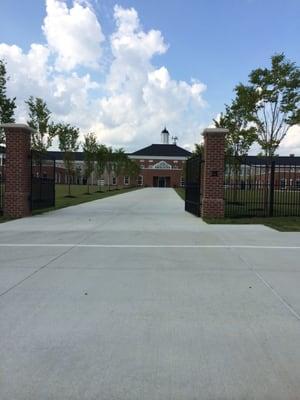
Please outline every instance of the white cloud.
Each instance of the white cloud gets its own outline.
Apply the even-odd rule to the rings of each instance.
[[[172,135],[177,135],[180,139],[179,144],[188,146],[199,141],[205,102],[202,96],[207,87],[193,78],[190,82],[174,80],[166,66],[156,67],[153,62],[153,57],[165,53],[168,47],[160,31],[154,30],[146,31],[142,28],[136,10],[115,6],[114,15],[116,30],[110,35],[109,42],[112,59],[106,74],[98,69],[98,80],[92,79],[87,68],[98,66],[101,58],[101,48],[104,38],[99,22],[94,11],[87,1],[74,0],[73,4],[69,9],[65,0],[46,0],[47,13],[43,25],[47,44],[32,44],[30,50],[26,53],[19,47],[0,43],[0,56],[7,60],[9,74],[11,78],[8,84],[9,94],[18,98],[18,106],[17,117],[20,122],[26,119],[26,110],[23,103],[30,95],[39,96],[45,99],[56,120],[69,122],[81,128],[82,132],[95,131],[99,139],[109,144],[123,146],[129,149],[159,141],[161,129],[166,123]]]
[[[134,9],[125,9],[119,6],[114,7],[114,16],[116,23],[116,29],[110,38],[113,60],[105,83],[106,95],[100,102],[99,124],[95,128],[101,137],[107,138],[111,143],[122,144],[139,143],[143,144],[159,140],[159,133],[163,125],[167,124],[173,133],[179,136],[189,135],[189,141],[197,141],[199,134],[198,130],[202,110],[205,105],[202,95],[207,86],[193,79],[190,83],[172,79],[168,70],[165,66],[156,68],[152,61],[154,56],[165,53],[168,47],[163,38],[161,32],[153,30],[146,32],[142,29],[137,13]],[[191,127],[194,131],[191,135]]]
[[[280,146],[280,154],[284,154],[287,155],[292,154],[299,155],[300,153],[300,125],[296,125],[294,126],[293,126],[289,129],[287,134],[283,140]]]
[[[90,91],[98,88],[99,84],[91,80],[89,73],[80,77],[75,71],[67,76],[57,73],[53,74],[53,70],[49,64],[49,51],[47,47],[42,45],[32,44],[28,53],[24,53],[21,48],[4,44],[0,44],[0,58],[5,59],[9,76],[8,85],[8,94],[12,97],[17,97],[17,120],[20,122],[25,122],[27,117],[27,110],[25,102],[31,95],[45,99],[57,120],[69,122],[82,128],[87,128],[95,112],[92,102],[89,96]]]
[[[10,82],[19,90],[23,92],[29,87],[36,85],[40,88],[44,87],[47,83],[48,73],[48,65],[49,51],[46,46],[38,44],[32,44],[27,54],[24,53],[21,48],[15,45],[10,46],[0,42],[0,56],[8,62],[8,70],[10,77]]]
[[[60,71],[69,71],[80,65],[91,67],[97,67],[101,56],[101,44],[104,40],[104,36],[100,25],[95,14],[88,4],[83,2],[74,1],[73,6],[69,9],[64,1],[58,0],[46,0],[46,10],[47,14],[42,27],[50,49],[56,54],[55,68]]]

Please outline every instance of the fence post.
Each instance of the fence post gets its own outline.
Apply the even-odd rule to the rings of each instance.
[[[2,124],[1,127],[4,128],[6,140],[5,174],[6,178],[4,200],[4,215],[13,218],[18,218],[31,215],[31,211],[29,201],[31,190],[30,150],[31,136],[32,129],[23,124]]]
[[[202,211],[202,217],[207,218],[224,218],[225,211],[224,202],[224,191],[225,157],[225,135],[228,131],[227,129],[213,128],[209,128],[204,130],[203,134],[204,138],[204,165]]]

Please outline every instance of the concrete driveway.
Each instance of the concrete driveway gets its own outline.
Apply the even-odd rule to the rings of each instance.
[[[183,211],[183,202],[172,189],[145,189],[0,225],[0,400],[7,400],[234,400],[259,399],[300,400],[300,234],[280,233],[262,226],[222,226],[208,225]]]

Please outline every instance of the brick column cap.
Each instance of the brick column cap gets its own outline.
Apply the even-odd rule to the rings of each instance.
[[[222,128],[205,128],[202,134],[204,137],[211,136],[209,137],[216,136],[224,136],[228,133],[228,129]]]
[[[35,132],[35,130],[30,127],[26,124],[16,123],[5,123],[0,125],[0,128],[9,129],[7,130],[12,130],[17,129],[31,132]]]

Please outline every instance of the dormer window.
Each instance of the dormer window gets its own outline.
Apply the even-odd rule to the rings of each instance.
[[[152,166],[154,167],[152,168],[157,169],[172,169],[172,166],[166,162],[165,161],[161,161],[156,164]]]

